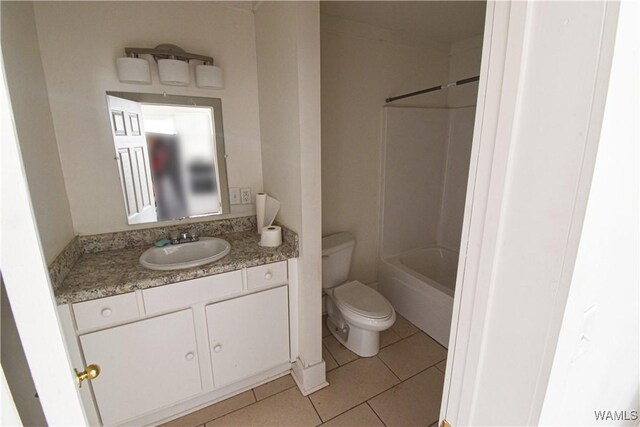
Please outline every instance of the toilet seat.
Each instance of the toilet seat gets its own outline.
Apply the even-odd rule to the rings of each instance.
[[[336,305],[341,309],[371,319],[385,319],[392,315],[394,311],[393,307],[386,298],[375,290],[365,285],[358,281],[352,281],[339,286],[334,289],[333,295]]]

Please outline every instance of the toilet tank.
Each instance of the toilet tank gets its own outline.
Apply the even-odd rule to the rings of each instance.
[[[330,288],[346,282],[348,278],[355,241],[354,237],[350,233],[342,232],[322,238],[322,284],[323,288]]]

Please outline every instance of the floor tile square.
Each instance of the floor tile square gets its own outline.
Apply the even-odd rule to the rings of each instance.
[[[358,358],[359,356],[349,350],[334,337],[330,336],[323,339],[324,344],[331,354],[335,360],[339,365],[343,365],[354,360]]]
[[[364,402],[374,396],[393,386],[399,382],[393,373],[376,357],[370,358],[361,358],[327,373],[327,380],[330,385],[310,395],[311,402],[324,422]]]
[[[264,399],[246,407],[231,413],[206,424],[206,427],[219,426],[317,426],[321,421],[308,398],[301,395],[297,388],[292,388]]]
[[[420,332],[382,349],[377,356],[402,380],[404,380],[433,365],[446,358],[447,351],[434,340],[425,334]]]
[[[384,427],[384,425],[373,411],[368,404],[364,403],[338,416],[323,424],[321,426],[344,427]]]
[[[436,368],[443,372],[444,374],[446,371],[446,363],[447,363],[446,359],[436,364]]]
[[[444,378],[444,373],[433,367],[394,387],[369,401],[370,405],[386,426],[428,426],[437,421],[439,416]]]
[[[401,337],[395,332],[391,329],[389,329],[384,331],[380,332],[380,348],[383,348],[400,340],[401,340]]]
[[[191,427],[198,426],[207,422],[254,403],[255,399],[252,389],[217,403],[191,413],[162,425],[160,427]]]
[[[394,324],[391,329],[402,338],[405,338],[419,331],[419,329],[414,325],[402,316],[396,313],[396,320]]]
[[[273,395],[290,388],[296,385],[291,375],[287,375],[262,385],[255,388],[254,389],[255,396],[257,400],[261,400],[265,398]]]
[[[322,355],[324,362],[325,360],[326,372],[327,372],[331,371],[339,366],[327,348],[323,345],[322,348]]]

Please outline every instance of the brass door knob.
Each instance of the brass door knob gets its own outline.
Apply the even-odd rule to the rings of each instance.
[[[75,369],[76,375],[76,379],[80,388],[82,384],[82,381],[87,379],[92,380],[99,376],[101,371],[99,365],[95,364],[91,364],[86,367],[84,371],[79,372]]]

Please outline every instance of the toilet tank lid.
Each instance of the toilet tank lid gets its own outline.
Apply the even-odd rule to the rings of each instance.
[[[355,242],[355,238],[349,233],[345,232],[341,232],[327,236],[322,238],[322,255],[325,256],[330,255],[340,250],[350,247],[354,246]]]

